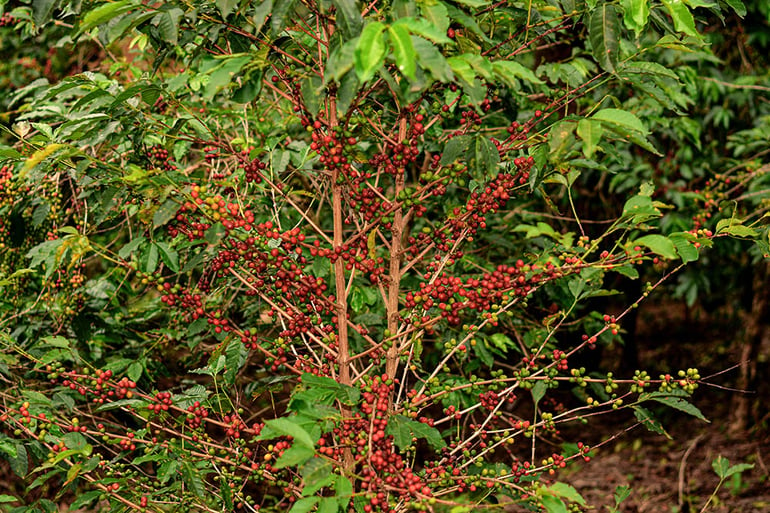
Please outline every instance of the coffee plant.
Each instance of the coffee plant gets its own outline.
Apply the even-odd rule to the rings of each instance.
[[[0,407],[0,452],[22,483],[2,497],[9,511],[58,511],[58,506],[125,511],[458,512],[478,507],[558,513],[590,507],[576,489],[558,480],[560,468],[591,458],[594,423],[606,413],[665,435],[655,404],[706,419],[687,399],[705,380],[693,367],[602,372],[590,355],[622,342],[635,309],[723,244],[767,256],[767,103],[755,107],[758,122],[730,140],[739,163],[728,169],[672,167],[706,139],[697,114],[703,82],[697,62],[714,62],[712,24],[738,23],[748,10],[740,0],[534,0],[530,1],[430,0],[359,3],[353,0],[34,2],[0,2],[0,41],[19,61],[3,86],[0,188],[0,373],[5,384]]]

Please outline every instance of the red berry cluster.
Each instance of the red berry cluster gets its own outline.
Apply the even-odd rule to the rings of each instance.
[[[159,145],[156,145],[149,149],[147,153],[147,157],[149,161],[147,165],[148,169],[156,167],[169,171],[177,169],[176,165],[171,162],[168,150]]]
[[[440,315],[453,325],[460,324],[462,311],[469,310],[477,312],[489,312],[493,304],[499,304],[507,294],[525,297],[536,286],[543,282],[561,276],[562,272],[550,262],[546,262],[542,268],[537,264],[528,265],[519,259],[513,266],[499,265],[494,272],[486,273],[479,278],[462,278],[444,273],[431,283],[421,282],[419,292],[406,292],[404,306],[408,308],[420,307],[425,311],[435,307],[440,310]],[[421,318],[421,322],[427,322],[429,318]]]
[[[153,399],[153,403],[148,405],[148,409],[157,413],[161,411],[168,411],[169,407],[172,403],[172,394],[169,392],[159,392],[155,394]]]
[[[12,26],[17,24],[19,20],[13,16],[9,13],[4,13],[0,18],[0,27]]]
[[[119,440],[119,444],[122,450],[129,451],[134,451],[136,448],[136,444],[134,443],[135,433],[129,432],[123,437]]]
[[[236,154],[236,157],[238,161],[238,166],[244,170],[245,176],[245,180],[250,183],[260,184],[264,178],[261,172],[267,167],[267,163],[262,161],[257,158],[251,159],[250,155],[254,148],[245,149]],[[207,155],[207,159],[214,158]],[[217,155],[213,153],[210,155]]]
[[[237,439],[241,437],[241,432],[246,430],[247,426],[240,417],[240,416],[235,413],[231,413],[233,414],[223,416],[223,421],[226,425],[225,430],[225,434],[229,437]]]
[[[319,453],[343,462],[346,453],[350,452],[356,464],[361,466],[361,489],[368,494],[369,501],[364,509],[369,512],[386,512],[391,511],[385,489],[397,496],[391,497],[391,501],[400,499],[405,500],[430,497],[432,493],[422,477],[414,473],[405,460],[393,444],[393,437],[387,433],[389,415],[390,397],[394,387],[394,382],[385,375],[374,377],[369,383],[361,385],[362,391],[359,411],[353,414],[351,418],[343,419],[341,424],[319,442]]]
[[[186,409],[188,413],[185,419],[186,424],[194,429],[199,428],[201,425],[204,419],[208,418],[209,414],[208,410],[204,407],[203,407],[199,401],[196,401]]]

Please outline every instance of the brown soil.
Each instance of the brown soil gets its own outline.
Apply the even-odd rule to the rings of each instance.
[[[738,369],[721,373],[739,362],[742,354],[742,327],[736,316],[718,312],[708,313],[669,303],[665,305],[647,305],[640,313],[638,331],[639,359],[642,367],[655,376],[662,365],[672,369],[697,365],[702,376],[716,375],[709,380],[717,387],[700,387],[692,401],[712,423],[706,423],[687,416],[670,415],[660,419],[664,427],[673,436],[671,440],[640,427],[597,449],[591,461],[570,466],[558,478],[573,485],[592,507],[590,511],[610,512],[615,505],[614,492],[618,486],[629,486],[632,492],[616,511],[624,513],[701,513],[720,481],[712,467],[713,460],[719,456],[727,458],[731,465],[741,463],[754,464],[753,468],[725,481],[705,511],[717,513],[770,513],[770,410],[767,406],[770,389],[768,374],[770,354],[767,336],[759,351],[757,377],[747,394],[730,390],[739,380]],[[737,398],[750,397],[751,407],[746,429],[735,434],[734,415]],[[594,443],[605,440],[623,428],[619,425],[596,426]],[[620,356],[611,352],[605,356],[611,365]],[[671,340],[676,340],[680,350],[672,351]],[[759,321],[766,325],[770,319]]]
[[[610,511],[615,504],[613,495],[617,486],[628,486],[633,490],[617,511],[626,513],[700,512],[720,481],[710,465],[719,454],[728,459],[731,465],[738,463],[752,463],[755,467],[725,482],[710,505],[708,511],[722,513],[734,512],[751,513],[770,513],[770,474],[767,466],[770,447],[770,438],[750,437],[732,439],[726,435],[725,426],[713,423],[705,427],[690,429],[683,425],[673,436],[673,441],[658,435],[640,431],[629,434],[610,447],[602,447],[590,462],[572,466],[569,472],[560,476],[563,480],[573,485],[597,511]]]

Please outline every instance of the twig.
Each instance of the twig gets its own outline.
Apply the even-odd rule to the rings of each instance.
[[[684,500],[684,490],[685,482],[684,484],[686,461],[699,442],[704,438],[705,434],[699,434],[692,442],[684,454],[681,461],[678,476],[678,505],[681,511]]]

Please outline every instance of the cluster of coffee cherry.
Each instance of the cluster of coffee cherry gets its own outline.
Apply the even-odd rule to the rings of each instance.
[[[9,13],[6,12],[0,16],[0,28],[8,26],[13,26],[17,24],[19,20]]]
[[[172,171],[177,169],[177,166],[172,161],[168,150],[159,145],[155,145],[148,150],[146,155],[147,159],[147,169],[151,169],[156,167],[168,171]]]

